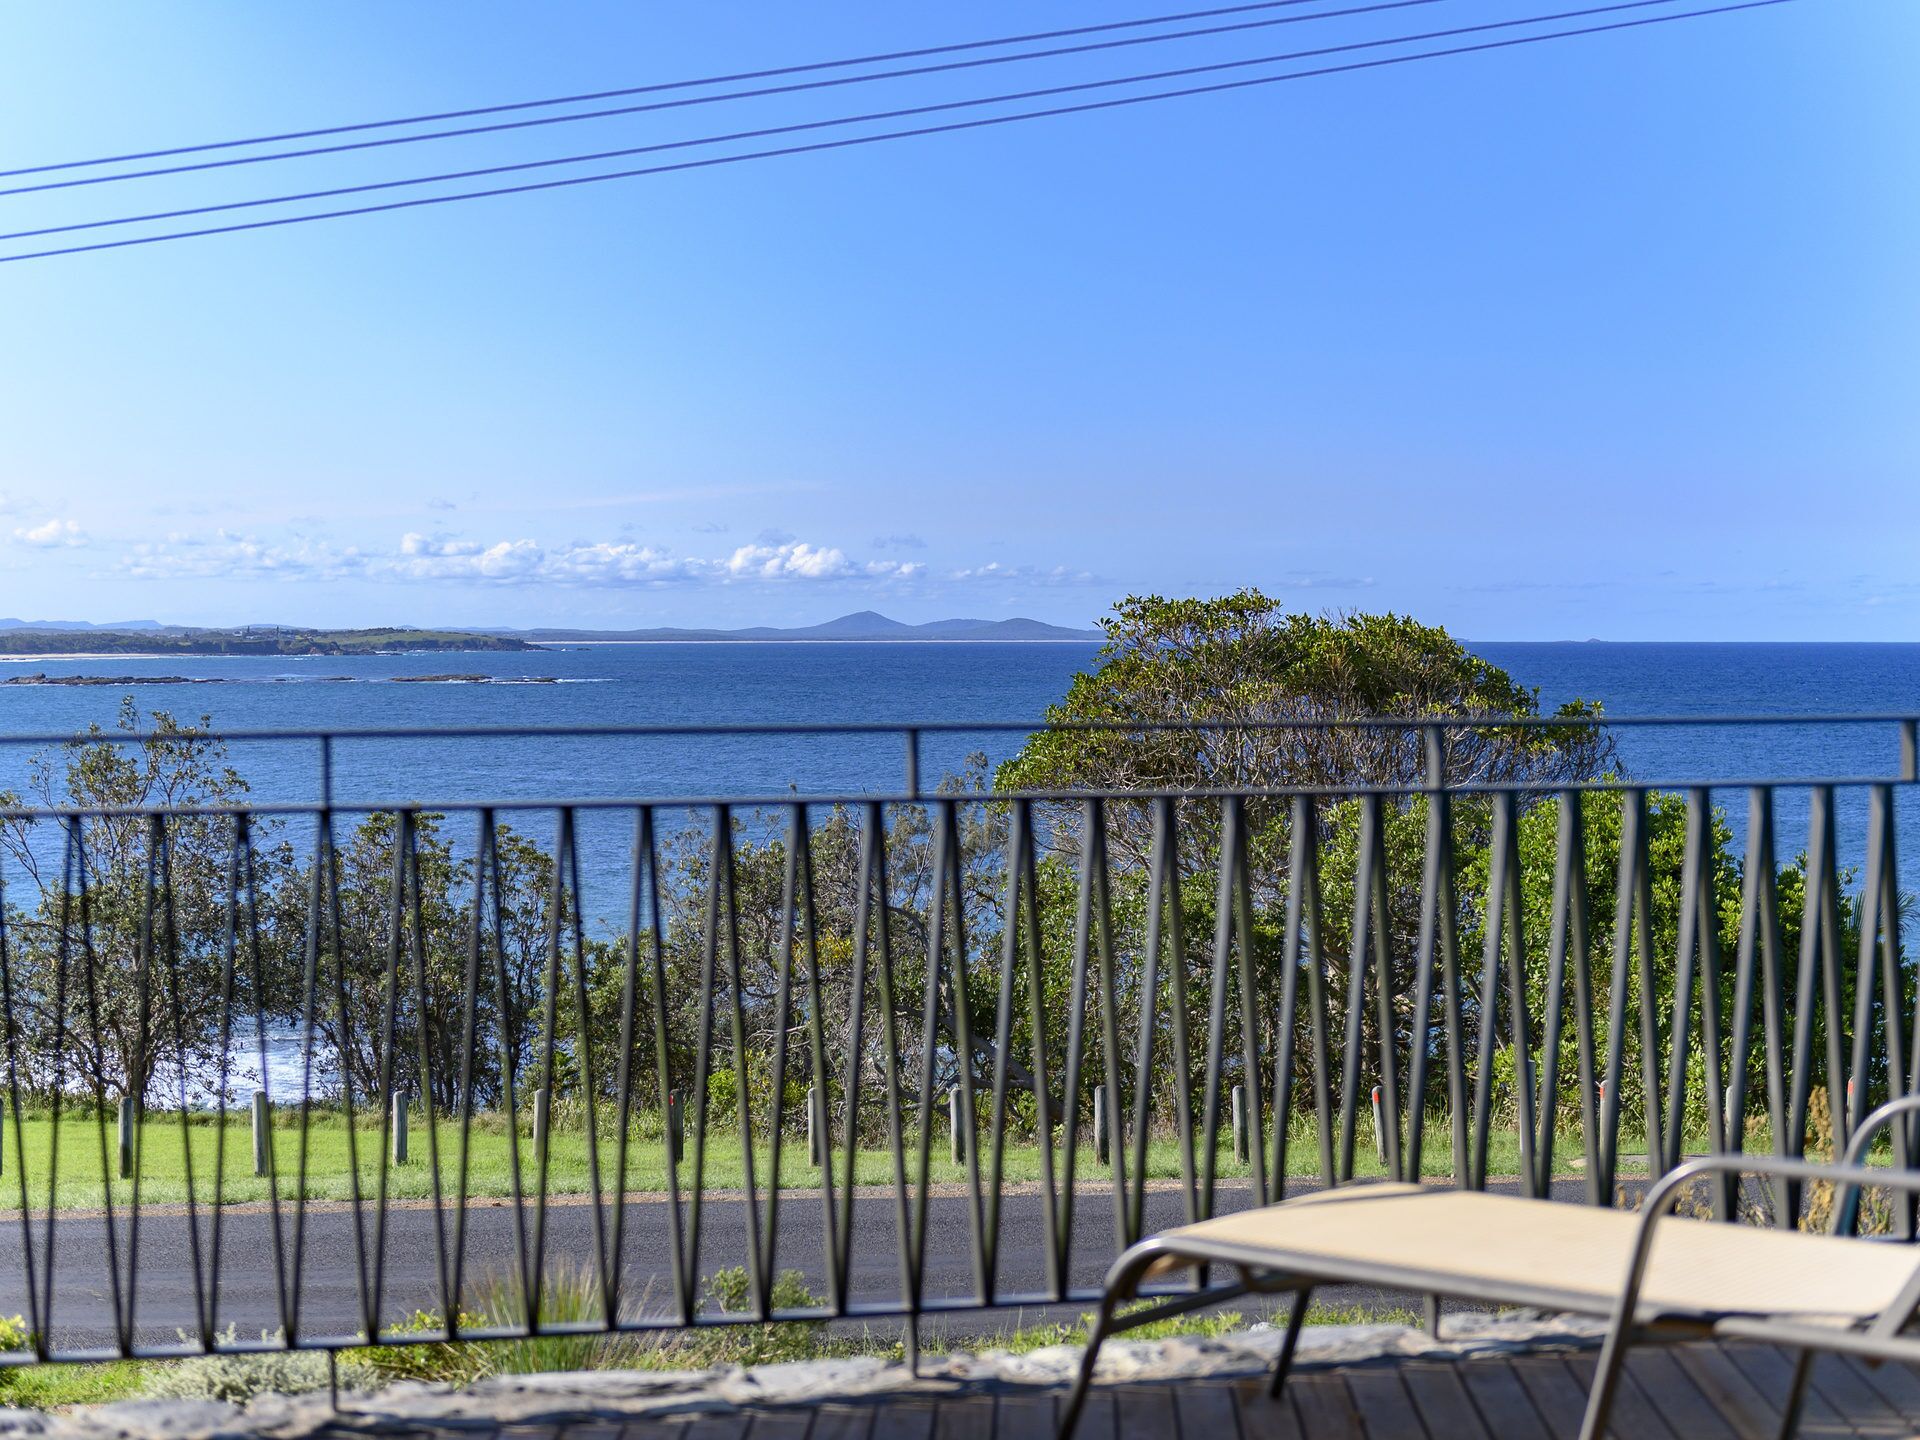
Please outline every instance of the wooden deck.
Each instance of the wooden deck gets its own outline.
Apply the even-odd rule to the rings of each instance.
[[[1261,1379],[1212,1380],[1096,1388],[1079,1434],[1089,1440],[1528,1440],[1575,1440],[1596,1356],[1588,1352],[1434,1362],[1408,1361],[1298,1371],[1281,1403],[1267,1399]],[[1004,1390],[963,1396],[892,1396],[869,1403],[546,1425],[509,1425],[495,1432],[494,1440],[1051,1440],[1060,1392]],[[1766,1346],[1693,1344],[1634,1351],[1611,1431],[1622,1440],[1773,1440],[1791,1371],[1787,1354]],[[1920,1374],[1905,1366],[1875,1368],[1827,1355],[1817,1362],[1800,1430],[1801,1436],[1871,1440],[1920,1435]],[[338,1432],[364,1440],[364,1429]]]

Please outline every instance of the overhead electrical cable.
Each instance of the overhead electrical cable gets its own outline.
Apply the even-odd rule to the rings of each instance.
[[[266,153],[0,188],[0,196],[18,195],[428,142],[783,95],[1140,46],[1396,10],[1441,2],[1437,0],[1375,0],[1357,6],[1208,27],[853,75],[541,117]],[[1279,0],[1286,4],[1308,3],[1304,0]]]
[[[1379,68],[1777,6],[1795,0],[1743,0],[1732,4],[1379,58],[1183,88],[775,148],[674,162],[669,164],[396,201],[0,256],[0,264],[264,229],[487,198],[528,193],[803,154],[837,150],[935,134],[952,133],[1073,114],[1090,113],[1179,98],[1229,92],[1298,80]],[[1630,3],[1500,24],[1550,23],[1554,19],[1628,9],[1672,0],[1634,0]],[[1394,42],[1373,42],[1336,49],[1357,49],[1380,43],[1409,43],[1413,36]]]
[[[307,129],[0,170],[0,178],[119,163],[473,117],[770,78],[983,49],[1285,8],[1311,2],[1307,0],[1255,0],[1249,3],[987,39],[925,47],[645,85]]]
[[[1560,12],[1286,52],[1131,75],[808,121],[798,121],[694,138],[383,181],[370,182],[35,228],[0,233],[0,242],[325,199],[645,155],[936,114],[1255,67],[1289,63],[1335,55],[1681,3],[1677,0],[1615,0],[1608,4]]]

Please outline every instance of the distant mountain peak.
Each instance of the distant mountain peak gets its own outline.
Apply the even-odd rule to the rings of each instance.
[[[812,625],[788,628],[765,626],[734,629],[669,627],[627,630],[595,630],[544,628],[513,632],[535,642],[615,642],[638,643],[653,641],[704,642],[749,641],[827,642],[1090,642],[1103,638],[1098,631],[1059,626],[1024,617],[993,621],[965,618],[946,619],[914,624],[903,623],[869,609]]]

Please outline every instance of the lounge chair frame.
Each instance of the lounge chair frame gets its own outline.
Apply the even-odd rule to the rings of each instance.
[[[1715,1155],[1687,1161],[1658,1180],[1647,1192],[1621,1288],[1609,1306],[1596,1306],[1594,1294],[1536,1285],[1448,1280],[1445,1297],[1595,1316],[1609,1321],[1581,1431],[1581,1440],[1603,1440],[1628,1351],[1635,1344],[1705,1338],[1738,1338],[1785,1345],[1799,1352],[1779,1431],[1783,1440],[1796,1432],[1812,1360],[1821,1351],[1855,1355],[1870,1361],[1900,1360],[1920,1363],[1920,1338],[1900,1334],[1920,1311],[1920,1267],[1891,1303],[1871,1320],[1847,1325],[1822,1325],[1749,1313],[1683,1313],[1641,1306],[1640,1295],[1659,1224],[1701,1178],[1764,1175],[1795,1181],[1825,1181],[1836,1186],[1834,1232],[1852,1234],[1860,1190],[1870,1187],[1920,1196],[1920,1172],[1868,1168],[1862,1161],[1874,1135],[1920,1105],[1920,1094],[1884,1104],[1861,1122],[1840,1164],[1822,1164],[1784,1156]],[[1418,1292],[1435,1298],[1434,1275],[1397,1264],[1360,1261],[1270,1246],[1211,1241],[1174,1231],[1131,1246],[1109,1269],[1098,1313],[1061,1420],[1060,1440],[1068,1440],[1077,1424],[1104,1340],[1114,1334],[1251,1293],[1292,1293],[1293,1300],[1269,1388],[1274,1397],[1283,1394],[1313,1289],[1324,1283],[1357,1283]],[[1228,1266],[1237,1278],[1225,1284],[1203,1286],[1123,1317],[1116,1313],[1151,1271],[1168,1263]]]

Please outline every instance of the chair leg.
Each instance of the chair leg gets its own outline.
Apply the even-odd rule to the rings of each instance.
[[[1102,1296],[1094,1327],[1088,1338],[1078,1372],[1063,1409],[1058,1432],[1058,1440],[1071,1440],[1089,1392],[1100,1348],[1111,1331],[1113,1316],[1119,1301],[1111,1287]]]
[[[1283,1336],[1279,1353],[1269,1385],[1269,1396],[1277,1398],[1282,1394],[1290,1371],[1312,1292],[1311,1286],[1301,1288],[1294,1293],[1287,1328]]]
[[[1816,1353],[1810,1349],[1802,1349],[1797,1358],[1788,1396],[1785,1402],[1779,1436],[1781,1440],[1791,1440],[1797,1431],[1803,1407],[1805,1390]]]
[[[1610,1329],[1603,1344],[1580,1434],[1580,1440],[1604,1440],[1611,1411],[1622,1375],[1627,1350],[1631,1342],[1631,1323],[1625,1323]]]

